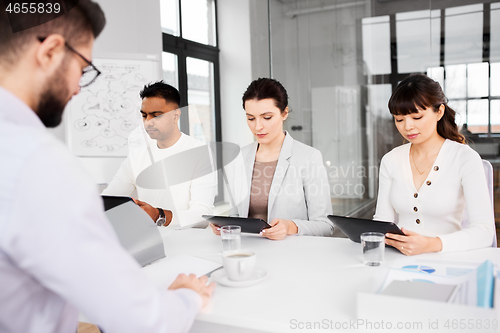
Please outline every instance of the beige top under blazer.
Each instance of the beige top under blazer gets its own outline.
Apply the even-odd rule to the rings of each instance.
[[[268,223],[277,218],[292,220],[297,226],[299,235],[331,236],[334,228],[327,215],[332,214],[330,191],[326,170],[324,166],[321,151],[295,140],[285,131],[286,136],[280,153],[268,197]],[[240,162],[235,161],[232,168],[227,168],[228,179],[238,215],[242,217],[248,217],[251,184],[256,152],[258,147],[257,141],[241,149]]]

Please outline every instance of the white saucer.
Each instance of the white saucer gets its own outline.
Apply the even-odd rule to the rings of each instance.
[[[254,272],[250,278],[246,280],[242,281],[234,281],[229,279],[224,268],[223,268],[216,271],[211,274],[211,278],[218,283],[226,286],[233,287],[244,287],[253,285],[258,283],[265,279],[267,273],[264,269],[260,268],[256,268]]]

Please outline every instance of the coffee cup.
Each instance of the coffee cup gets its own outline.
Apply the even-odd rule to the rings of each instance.
[[[238,250],[236,251],[228,251],[223,254],[223,265],[227,275],[230,280],[237,281],[242,281],[247,280],[251,276],[254,271],[256,263],[256,256],[254,252],[242,250]]]

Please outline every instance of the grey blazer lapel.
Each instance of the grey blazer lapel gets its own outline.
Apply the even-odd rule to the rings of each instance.
[[[280,189],[286,174],[287,170],[289,166],[289,160],[292,154],[293,138],[285,131],[286,135],[280,153],[274,176],[272,182],[268,198],[268,223],[270,223],[269,218],[271,212],[278,193]]]
[[[249,188],[248,194],[244,199],[241,205],[242,209],[241,216],[248,217],[249,207],[249,203],[251,191],[251,185],[254,166],[256,151],[259,143],[255,141],[252,145],[250,149],[244,157],[245,161],[246,173],[246,178],[242,181],[246,181],[248,185],[248,190]]]

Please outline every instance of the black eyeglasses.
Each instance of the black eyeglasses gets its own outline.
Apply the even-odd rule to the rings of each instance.
[[[66,42],[65,41],[65,46],[72,52],[76,54],[88,64],[88,66],[83,69],[79,84],[80,88],[86,87],[93,83],[101,73],[92,63],[92,62],[87,59]],[[38,41],[42,42],[47,38],[45,37],[38,37]]]

